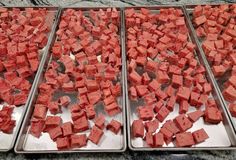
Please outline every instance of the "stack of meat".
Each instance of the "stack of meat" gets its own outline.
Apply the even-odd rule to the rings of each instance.
[[[198,63],[195,57],[194,52],[195,45],[188,39],[188,29],[185,23],[185,18],[181,9],[168,8],[166,9],[160,9],[160,13],[152,13],[149,9],[142,8],[141,10],[125,9],[126,23],[128,70],[129,96],[132,101],[138,101],[143,100],[144,105],[137,107],[137,114],[139,119],[132,122],[132,132],[133,138],[141,138],[146,140],[146,144],[151,147],[161,147],[165,144],[168,145],[171,141],[178,147],[182,147],[191,146],[204,141],[209,137],[203,128],[192,132],[188,131],[192,126],[200,117],[204,117],[205,123],[216,124],[220,123],[222,119],[221,113],[215,101],[211,96],[212,86],[207,81],[205,75],[205,67]],[[176,109],[179,111],[179,115],[173,119],[167,119],[168,115]],[[196,108],[196,110],[189,113],[189,106]],[[160,121],[163,125],[159,126]]]
[[[46,23],[46,19],[48,11],[44,8],[35,9],[31,8],[20,9],[18,8],[0,8],[0,76],[0,101],[9,105],[14,105],[18,107],[25,104],[31,87],[32,80],[34,77],[39,65],[39,59],[40,57],[39,52],[46,44],[48,39],[47,35],[49,31],[49,27]],[[5,113],[9,115],[0,114],[0,119],[0,130],[5,131],[3,132],[11,133],[15,125],[15,122],[11,120],[11,115],[13,112],[13,108],[3,107],[1,113]]]
[[[86,11],[70,9],[66,9],[63,13],[60,19],[59,27],[56,33],[57,39],[52,48],[52,60],[49,65],[48,69],[45,74],[45,82],[41,83],[39,87],[39,93],[31,122],[31,127],[30,131],[33,136],[40,137],[42,132],[46,132],[50,135],[51,139],[57,143],[57,149],[68,149],[72,147],[80,148],[86,145],[88,140],[97,145],[104,134],[104,128],[108,129],[116,134],[120,131],[121,123],[113,118],[107,125],[105,119],[105,115],[100,113],[96,114],[96,106],[99,102],[103,103],[105,113],[109,116],[115,116],[122,111],[116,99],[121,95],[121,86],[120,81],[121,77],[121,52],[119,36],[120,14],[115,8],[108,8],[95,11],[93,10]],[[61,107],[65,107],[70,110],[72,121],[65,122],[58,114],[63,114]],[[57,99],[55,99],[55,93],[62,93],[65,95]],[[68,94],[77,96],[76,102],[73,101]],[[83,131],[91,130],[88,136]],[[90,127],[91,122],[95,124]],[[88,12],[88,16],[84,15]]]
[[[232,115],[232,116],[236,117],[236,103],[235,105],[236,97],[236,46],[236,6],[234,3],[233,5],[223,4],[224,5],[214,6],[207,5],[205,6],[195,6],[193,13],[193,22],[195,26],[196,30],[197,36],[202,39],[202,47],[214,74],[217,79],[223,79],[228,78],[224,80],[223,94],[224,98],[229,102],[229,109]]]

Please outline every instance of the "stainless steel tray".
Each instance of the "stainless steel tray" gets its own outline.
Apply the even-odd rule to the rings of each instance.
[[[31,116],[34,108],[34,105],[38,95],[38,87],[40,83],[44,80],[44,73],[47,69],[48,65],[52,60],[51,49],[57,37],[55,33],[58,27],[60,21],[60,17],[65,9],[67,9],[67,7],[61,9],[57,20],[56,21],[56,26],[53,32],[52,31],[53,36],[50,42],[50,47],[46,51],[45,61],[39,73],[39,76],[35,84],[31,99],[28,103],[28,107],[25,118],[20,131],[15,148],[15,153],[59,153],[82,152],[121,152],[125,151],[127,147],[126,136],[126,119],[125,100],[125,96],[124,69],[125,71],[124,64],[125,64],[124,57],[124,53],[123,48],[122,50],[121,55],[122,53],[122,68],[120,80],[122,87],[122,95],[118,99],[118,103],[122,109],[122,113],[112,117],[106,116],[106,121],[110,121],[111,119],[115,119],[120,121],[123,125],[120,133],[116,135],[110,131],[104,130],[104,134],[99,145],[95,145],[89,141],[87,142],[87,146],[80,148],[76,148],[69,150],[57,150],[56,144],[52,141],[47,133],[43,133],[39,139],[32,136],[29,132],[29,128]],[[57,114],[64,120],[70,120],[70,114],[68,109],[63,108],[62,110],[63,114]],[[83,8],[79,7],[77,8],[72,8],[70,9],[82,10],[84,13],[90,9],[97,10],[101,9],[101,7],[94,8],[88,7]],[[101,103],[98,103],[96,109],[96,113],[104,113],[104,111]],[[120,39],[121,49],[123,46],[122,29],[122,23],[120,23]],[[76,98],[76,96],[68,95],[72,99],[72,103]],[[116,9],[120,11],[120,18],[122,17],[123,11],[119,8]],[[66,94],[59,92],[56,96],[64,95]],[[90,127],[94,124],[90,119],[89,121]],[[88,131],[82,133],[88,134]],[[107,6],[102,9],[108,8]]]
[[[27,104],[30,100],[32,92],[34,88],[35,82],[34,80],[36,79],[39,69],[42,64],[45,50],[46,46],[41,50],[39,52],[40,60],[40,64],[37,72],[35,75],[35,77],[30,80],[33,82],[26,104],[18,107],[15,107],[12,114],[13,119],[16,120],[16,125],[14,129],[12,134],[6,134],[2,132],[0,134],[0,141],[1,143],[0,148],[0,152],[6,152],[12,149],[13,148],[21,125],[25,114],[27,109]],[[52,28],[54,20],[56,17],[58,10],[58,8],[56,7],[47,7],[41,6],[43,7],[36,7],[39,8],[47,8],[48,10],[47,20],[46,20],[50,29]],[[24,10],[26,8],[37,8],[35,7],[3,7],[6,8],[10,9],[13,8],[19,8],[22,10]],[[3,107],[4,103],[3,103],[1,104],[0,105],[0,109]],[[48,34],[49,38],[50,36],[50,31]],[[49,43],[46,44],[49,45]]]
[[[167,146],[165,146],[158,148],[151,148],[147,146],[145,142],[140,138],[132,138],[131,133],[131,125],[134,119],[138,119],[136,114],[136,110],[138,105],[142,105],[142,101],[134,102],[130,100],[129,101],[128,92],[127,69],[125,73],[126,81],[126,91],[127,113],[127,119],[128,141],[128,145],[131,150],[138,151],[175,151],[198,150],[219,150],[232,149],[236,149],[236,138],[233,132],[233,128],[227,115],[227,112],[222,102],[216,86],[215,85],[213,77],[208,67],[205,62],[204,57],[200,53],[198,44],[197,46],[195,54],[198,61],[205,66],[206,70],[206,77],[208,81],[212,84],[213,88],[212,96],[214,97],[220,109],[223,114],[223,121],[217,125],[212,125],[204,124],[204,121],[202,117],[196,122],[194,123],[192,128],[188,131],[194,131],[203,127],[210,137],[204,142],[190,147],[179,148],[181,147],[175,147],[172,143]],[[182,9],[185,17],[186,24],[189,30],[189,38],[192,42],[196,44],[196,41],[191,31],[190,22],[186,15],[184,8],[181,6],[155,6],[151,7],[147,6],[143,8],[151,9],[153,13],[158,13],[160,8],[177,8]],[[178,115],[179,115],[176,105],[174,111],[168,115],[166,119],[172,119]],[[133,8],[137,10],[144,7],[126,7],[129,8]],[[188,112],[193,111],[193,107],[190,107]],[[164,123],[162,122],[159,126],[160,126]],[[204,107],[206,106],[201,106]]]
[[[190,24],[192,29],[193,35],[195,38],[199,47],[201,54],[205,61],[205,63],[208,67],[211,75],[212,75],[213,79],[213,81],[215,84],[216,88],[219,93],[220,98],[221,96],[222,102],[223,104],[231,122],[233,126],[235,134],[236,134],[236,118],[232,116],[230,112],[228,107],[229,103],[224,98],[222,94],[224,87],[223,82],[228,79],[230,75],[227,72],[225,75],[218,78],[215,77],[212,72],[210,64],[209,64],[204,52],[204,50],[202,48],[202,40],[198,38],[192,23],[192,13],[194,9],[197,5],[186,5],[185,8],[186,12],[191,24]],[[209,4],[212,6],[218,6],[221,4]],[[203,3],[202,6],[204,5]]]

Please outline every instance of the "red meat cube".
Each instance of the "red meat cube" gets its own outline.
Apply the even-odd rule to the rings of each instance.
[[[204,114],[205,116],[205,121],[209,123],[216,124],[220,123],[222,120],[222,116],[220,110],[214,107],[207,107]]]
[[[59,102],[51,102],[48,104],[48,108],[51,114],[55,114],[54,115],[61,112],[61,109],[58,103]]]
[[[148,93],[148,90],[146,85],[138,85],[137,84],[136,89],[138,96],[142,97],[143,96]]]
[[[183,76],[177,75],[174,74],[172,77],[172,84],[174,88],[177,88],[183,85]]]
[[[112,95],[116,97],[121,95],[121,87],[120,83],[117,83],[117,84],[111,87],[111,89]]]
[[[154,143],[154,147],[162,147],[164,144],[164,138],[163,134],[159,132],[159,133],[154,134],[153,139]]]
[[[114,102],[115,102],[115,98],[112,96],[110,96],[108,97],[103,100],[104,104],[104,105],[108,105]]]
[[[188,101],[184,100],[181,100],[179,106],[179,114],[182,114],[187,112],[189,108],[189,106]]]
[[[58,150],[59,149],[60,150],[64,149],[68,149],[70,147],[69,138],[68,137],[64,137],[62,138],[57,138],[56,142]]]
[[[63,124],[62,124],[61,128],[62,128],[64,138],[66,136],[72,135],[73,134],[72,123],[71,122],[67,122]]]
[[[94,122],[95,123],[95,127],[96,126],[102,130],[104,129],[105,125],[105,118],[103,114],[99,114],[97,118],[96,118]]]
[[[86,114],[84,110],[81,110],[77,112],[72,112],[71,115],[72,120],[75,121],[80,118],[84,116],[86,116]]]
[[[139,118],[145,121],[148,120],[152,120],[154,116],[154,113],[152,108],[145,106],[139,106],[137,110],[138,112]]]
[[[69,83],[64,83],[62,86],[62,90],[65,92],[72,92],[76,89],[74,89],[74,85],[72,81],[67,82]]]
[[[83,116],[79,118],[75,121],[74,122],[74,131],[75,133],[85,131],[89,129],[89,125],[88,121],[85,116]]]
[[[230,104],[229,106],[229,110],[232,116],[235,117],[236,117],[236,104]]]
[[[189,119],[193,122],[195,122],[201,117],[204,115],[204,112],[200,110],[197,110],[193,112],[187,114]]]
[[[173,111],[175,104],[176,100],[176,96],[174,95],[172,95],[169,99],[166,104],[166,108],[170,110],[168,111]]]
[[[174,134],[178,133],[179,132],[180,132],[179,128],[177,127],[175,123],[171,120],[167,120],[163,125],[162,127],[165,128]]]
[[[164,105],[164,101],[163,100],[159,100],[154,106],[154,109],[155,113],[159,113],[158,112],[162,107]]]
[[[99,87],[98,83],[94,80],[86,80],[87,89],[90,91],[95,91],[99,89]]]
[[[192,127],[193,124],[192,123],[186,116],[187,115],[181,114],[175,118],[174,121],[179,129],[180,129],[181,132],[183,132],[187,130]]]
[[[70,97],[68,96],[63,96],[59,98],[59,105],[64,106],[64,107],[68,106],[71,101]]]
[[[190,96],[190,89],[186,87],[180,87],[178,91],[177,92],[177,99],[187,100],[187,102]]]
[[[146,71],[152,72],[156,73],[155,72],[158,68],[158,63],[154,61],[148,60],[146,65],[145,68],[146,66]]]
[[[101,98],[101,91],[100,90],[96,90],[98,91],[91,92],[87,94],[88,99],[90,104],[93,105],[99,102]]]
[[[142,84],[147,85],[148,85],[148,84],[150,81],[151,80],[148,74],[147,73],[146,71],[144,74],[143,72],[142,79]]]
[[[145,129],[148,131],[146,132],[153,133],[157,130],[158,126],[159,128],[159,123],[157,119],[154,119],[154,120],[146,122],[145,125]]]
[[[33,119],[32,121],[31,119],[30,134],[31,134],[36,137],[39,138],[41,135],[42,130],[43,132],[43,128],[45,124],[45,121],[42,119]]]
[[[70,139],[71,137],[71,146],[77,148],[77,147],[80,148],[86,146],[87,142],[87,139],[86,134],[83,134],[79,135],[71,135]]]
[[[223,93],[222,93],[225,99],[226,100],[230,102],[234,102],[236,99],[236,89],[231,85],[230,85],[225,89],[224,89]]]
[[[28,97],[27,94],[22,91],[21,93],[14,95],[14,105],[19,106],[17,105],[22,105],[26,103]]]
[[[144,134],[144,125],[142,121],[143,120],[134,120],[132,124],[132,133],[133,137],[139,137],[143,138]]]
[[[89,140],[95,144],[98,144],[104,133],[103,132],[103,131],[95,126],[94,125],[88,137]]]
[[[119,121],[112,119],[110,123],[108,124],[106,128],[116,134],[118,134],[119,130],[120,132],[121,127],[121,123]]]
[[[40,119],[45,119],[47,111],[47,109],[44,105],[38,104],[36,104],[34,109],[33,116],[34,117]]]
[[[88,119],[92,119],[95,118],[96,114],[95,110],[93,105],[87,105],[86,108],[86,117],[87,115]]]
[[[60,125],[62,121],[61,117],[57,116],[47,116],[45,123],[44,131],[46,131],[46,132],[53,128],[60,126]]]
[[[180,133],[176,134],[176,146],[179,147],[186,147],[191,146],[195,144],[194,139],[191,133],[189,132],[182,132],[184,133]]]
[[[211,84],[207,83],[204,83],[203,87],[204,93],[209,94],[212,90]]]
[[[146,132],[145,137],[146,143],[150,146],[152,147],[154,144],[153,137],[152,133],[148,132]]]
[[[160,110],[159,110],[157,115],[156,116],[157,119],[161,122],[163,122],[165,118],[169,115],[170,111],[164,106],[162,106]]]
[[[226,71],[226,68],[222,65],[216,65],[218,66],[214,65],[212,68],[212,69],[214,76],[218,77],[223,75]]]
[[[113,116],[121,112],[121,110],[117,103],[115,102],[111,103],[110,105],[104,106],[105,108],[105,110],[109,116]]]
[[[53,128],[48,131],[49,134],[51,139],[54,141],[59,137],[63,135],[62,132],[61,128],[62,127],[58,126],[54,128]]]
[[[194,19],[195,24],[198,26],[206,22],[207,20],[207,19],[205,15],[201,15],[203,16],[200,16]]]
[[[162,127],[160,130],[160,131],[163,135],[164,137],[164,139],[167,144],[172,141],[173,133],[166,128]]]
[[[142,82],[142,78],[137,72],[133,71],[129,74],[129,81],[134,84],[141,84]]]
[[[195,106],[199,105],[198,104],[198,100],[200,96],[200,94],[196,92],[192,91],[191,94],[190,101],[190,105]]]
[[[157,81],[162,84],[164,84],[168,83],[170,79],[167,73],[163,71],[159,71],[159,69],[156,74],[157,76]]]
[[[200,143],[204,141],[209,138],[209,137],[203,128],[198,130],[197,130],[192,133],[194,139],[196,143]]]
[[[168,97],[166,93],[160,89],[158,89],[155,93],[156,97],[162,100],[164,100]]]
[[[175,94],[175,89],[171,86],[173,85],[169,85],[166,89],[165,91],[168,96],[170,97]]]
[[[148,85],[148,89],[151,91],[155,91],[161,87],[161,85],[157,80],[153,79]]]

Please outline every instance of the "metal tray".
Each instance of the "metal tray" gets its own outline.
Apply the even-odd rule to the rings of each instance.
[[[34,107],[34,105],[38,95],[38,87],[40,83],[44,81],[44,73],[47,69],[48,65],[53,59],[50,51],[57,37],[55,33],[58,27],[60,21],[60,17],[65,9],[71,9],[82,10],[84,13],[92,8],[94,10],[105,9],[109,7],[95,7],[97,8],[86,7],[82,8],[80,7],[76,8],[66,7],[61,9],[57,20],[56,21],[56,26],[53,32],[52,31],[53,36],[51,40],[50,47],[46,51],[45,62],[40,71],[39,76],[35,84],[35,88],[32,93],[32,99],[27,103],[28,107],[25,118],[20,131],[15,148],[15,153],[60,153],[83,152],[121,152],[125,151],[127,147],[126,140],[126,116],[125,104],[124,67],[122,67],[120,80],[122,87],[122,95],[118,99],[118,103],[122,109],[122,113],[112,117],[106,116],[106,121],[110,121],[111,119],[115,119],[121,122],[123,125],[120,133],[116,135],[110,131],[104,130],[104,134],[101,140],[98,145],[96,145],[89,141],[87,142],[87,146],[80,148],[75,148],[68,150],[57,150],[56,143],[52,141],[47,133],[43,133],[39,139],[34,137],[29,133],[29,129],[30,121]],[[58,114],[62,119],[67,121],[71,119],[69,110],[63,107],[62,110],[63,114]],[[96,112],[105,114],[101,103],[97,103]],[[121,49],[123,46],[122,40],[123,42],[122,34],[123,36],[122,29],[122,23],[120,23],[120,39]],[[76,100],[76,96],[72,94],[67,94],[72,100],[72,102]],[[123,62],[124,54],[123,48],[121,53],[122,55],[122,66],[124,66],[125,62],[124,60]],[[65,95],[65,93],[59,92],[54,97]],[[120,18],[122,17],[123,11],[119,8],[116,9],[120,11]],[[89,119],[89,125],[92,126],[93,122]],[[88,130],[82,133],[86,133],[88,136]]]
[[[192,23],[192,13],[194,9],[197,5],[186,5],[185,8],[186,11],[190,21],[193,34],[199,46],[202,57],[204,57],[205,61],[205,63],[208,67],[213,77],[213,80],[215,84],[216,88],[219,93],[219,95],[221,98],[224,105],[226,111],[230,119],[234,129],[235,135],[236,133],[236,118],[232,116],[228,108],[229,102],[227,102],[224,98],[222,94],[224,87],[224,82],[230,77],[230,73],[228,72],[222,76],[217,78],[213,75],[210,64],[209,64],[204,52],[204,51],[201,46],[202,46],[202,39],[198,38]],[[212,6],[218,6],[221,4],[209,4]],[[204,4],[201,5],[204,6]],[[231,5],[230,3],[229,5]]]
[[[1,144],[0,147],[0,152],[6,152],[12,149],[14,145],[21,125],[25,114],[26,113],[27,105],[21,105],[23,106],[15,107],[12,114],[13,119],[16,121],[16,125],[14,129],[12,134],[6,134],[2,132],[0,134],[0,140]],[[41,6],[43,7],[36,7],[39,8],[47,8],[48,10],[47,20],[46,20],[50,29],[52,28],[54,20],[56,17],[58,10],[58,8],[56,7],[47,7]],[[38,70],[37,72],[35,77],[30,79],[30,80],[32,83],[31,89],[29,94],[28,97],[26,104],[30,101],[31,96],[35,83],[34,79],[35,80],[37,76]],[[42,64],[43,59],[46,46],[43,49],[39,50],[40,64],[38,69],[39,71],[39,69]],[[24,10],[26,8],[37,8],[35,7],[3,7],[6,8],[10,9],[15,8],[19,8],[22,10]],[[0,109],[3,107],[4,103],[3,103],[1,104],[0,105]],[[50,36],[50,31],[48,34],[49,38]],[[49,43],[46,44],[49,45]]]
[[[128,93],[127,69],[125,73],[126,75],[126,84],[127,86],[126,91],[127,113],[127,119],[128,141],[128,145],[131,150],[138,151],[175,151],[198,150],[219,150],[232,149],[236,149],[236,138],[233,132],[233,128],[227,115],[227,113],[221,100],[216,87],[214,83],[213,77],[208,67],[205,63],[204,58],[200,53],[198,44],[197,46],[195,54],[196,58],[199,62],[205,66],[206,70],[206,77],[208,81],[212,84],[213,88],[212,96],[215,98],[217,104],[218,104],[219,108],[223,114],[223,121],[217,125],[204,124],[204,121],[202,117],[196,122],[194,123],[192,128],[189,129],[189,131],[194,131],[198,129],[204,128],[210,137],[204,142],[190,147],[176,147],[171,143],[167,146],[165,145],[159,148],[152,148],[147,146],[145,142],[140,138],[132,138],[131,133],[131,125],[134,119],[138,119],[136,113],[136,109],[138,105],[142,105],[141,101],[136,102],[129,100]],[[160,8],[178,8],[182,10],[184,14],[187,26],[189,30],[189,38],[192,42],[196,44],[196,42],[190,28],[190,22],[186,15],[184,8],[181,6],[155,6],[151,7],[147,6],[147,8],[153,11],[153,13],[158,13]],[[174,111],[169,114],[166,119],[172,119],[178,115],[179,115],[176,105]],[[134,8],[136,11],[144,7],[128,7],[126,8]],[[190,107],[188,112],[194,111],[193,107]],[[161,126],[165,121],[159,124]]]

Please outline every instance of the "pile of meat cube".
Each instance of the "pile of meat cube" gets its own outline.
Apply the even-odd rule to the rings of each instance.
[[[211,96],[212,86],[207,80],[205,74],[206,70],[195,58],[194,50],[195,46],[188,38],[188,29],[185,23],[185,18],[181,9],[168,8],[164,9],[160,9],[160,13],[153,13],[147,9],[143,8],[139,10],[129,9],[125,9],[126,25],[127,45],[129,97],[132,101],[138,101],[143,100],[144,105],[137,107],[137,114],[139,119],[133,121],[131,126],[133,138],[141,138],[145,140],[147,145],[151,147],[162,147],[164,144],[168,145],[171,141],[178,147],[182,147],[191,146],[202,142],[209,137],[203,128],[192,132],[188,131],[192,126],[200,117],[204,117],[205,123],[214,124],[219,124],[222,120],[222,115],[215,101]],[[172,119],[165,118],[172,112],[178,109],[179,115]],[[195,111],[189,113],[189,107],[195,108]],[[164,125],[159,126],[160,122]],[[130,107],[136,107],[131,105]]]
[[[115,116],[121,112],[121,107],[116,100],[121,94],[121,53],[119,32],[120,18],[120,12],[113,8],[106,9],[84,11],[72,9],[65,9],[60,19],[59,27],[56,33],[57,39],[52,48],[52,59],[44,76],[46,81],[39,85],[39,94],[34,108],[34,112],[31,121],[30,133],[36,137],[40,137],[42,132],[48,133],[53,141],[55,141],[58,149],[63,149],[78,148],[86,146],[88,140],[95,144],[99,144],[100,140],[104,133],[104,128],[118,134],[122,124],[114,119],[107,123],[104,116]],[[62,114],[62,106],[70,111],[71,121],[65,121],[57,114]],[[103,103],[105,114],[100,113],[96,114],[96,108],[98,103]],[[55,93],[64,93],[63,97],[55,98]],[[74,103],[68,94],[73,95],[78,98]],[[88,130],[90,131],[89,136],[83,132]],[[94,125],[91,127],[89,121],[93,121]]]
[[[49,27],[46,23],[47,12],[48,12],[46,8],[38,8],[40,9],[28,8],[23,9],[17,8],[0,8],[0,76],[0,100],[4,105],[7,104],[12,106],[10,108],[5,106],[0,112],[0,130],[6,133],[11,133],[15,125],[15,121],[11,120],[11,114],[13,113],[13,109],[14,105],[18,107],[25,104],[30,90],[32,81],[38,68],[39,62],[40,57],[39,52],[45,46],[47,42],[47,35],[49,31]]]
[[[208,5],[204,6],[195,6],[193,13],[193,22],[195,26],[196,30],[197,36],[202,39],[202,47],[209,62],[211,66],[214,76],[218,79],[224,79],[229,76],[224,82],[223,96],[229,103],[229,109],[232,115],[232,116],[236,117],[236,104],[234,103],[236,100],[236,49],[236,18],[235,20],[236,12],[236,4],[230,5],[224,4],[217,6],[212,6]]]

